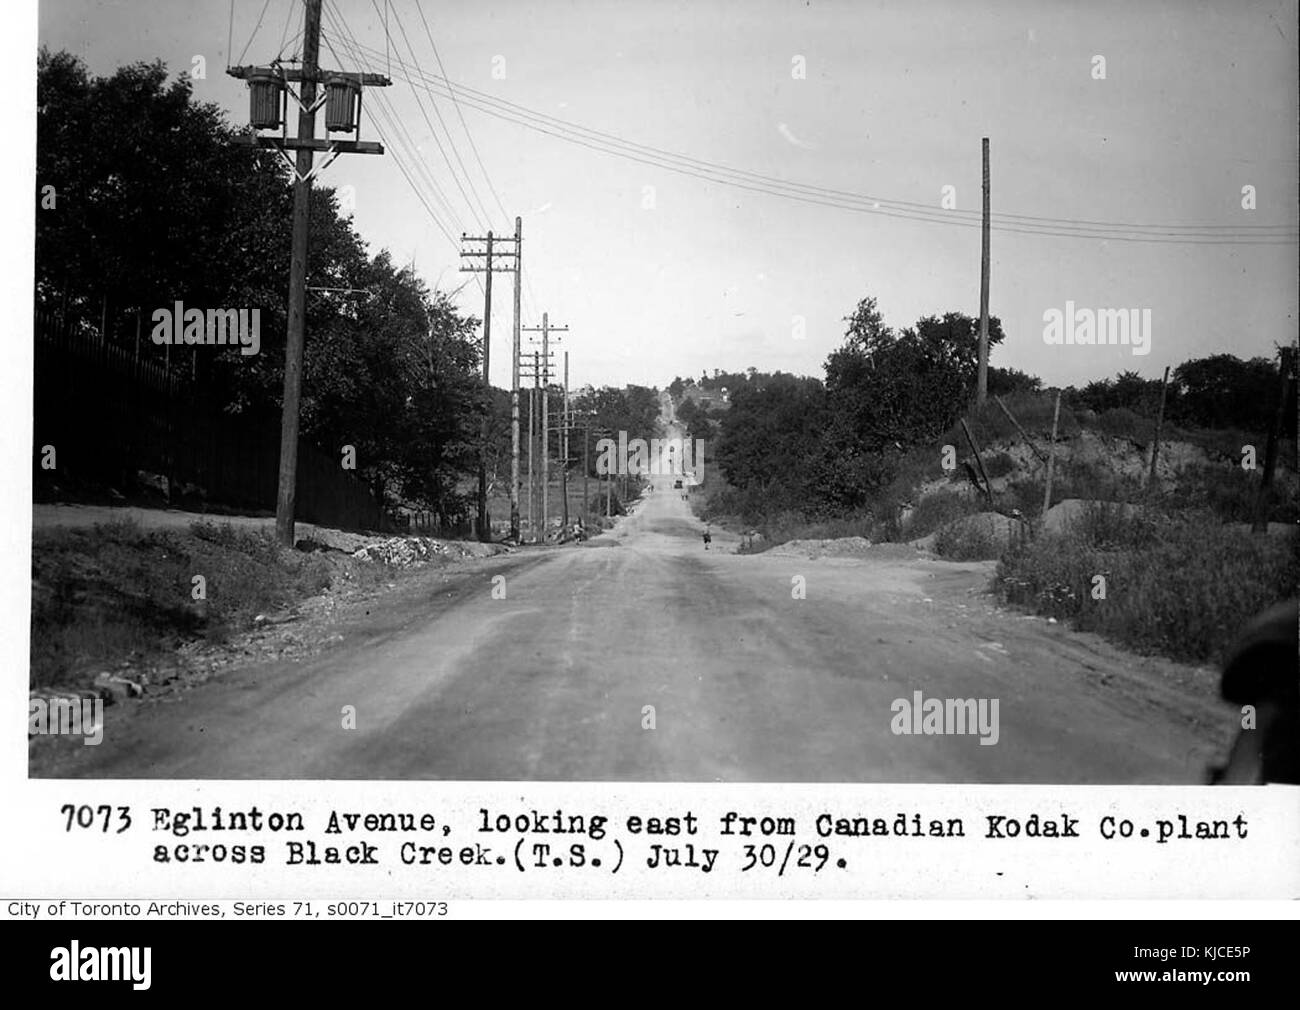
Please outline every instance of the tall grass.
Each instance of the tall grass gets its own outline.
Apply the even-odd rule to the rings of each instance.
[[[1171,514],[1148,511],[1127,516],[1099,506],[1063,535],[1046,535],[1008,550],[998,567],[995,585],[1000,598],[1045,616],[1072,620],[1078,629],[1097,631],[1129,647],[1189,661],[1219,660],[1245,623],[1268,606],[1296,595],[1300,560],[1298,536],[1259,536],[1229,528],[1205,511]],[[1102,585],[1097,576],[1104,578],[1104,598],[1096,598]]]
[[[227,524],[196,523],[188,530],[142,531],[137,524],[119,522],[88,529],[38,531],[33,539],[31,680],[34,685],[83,680],[126,659],[158,655],[182,642],[200,638],[219,640],[261,613],[322,592],[330,584],[337,567],[320,554],[305,554],[280,548],[271,533],[238,530]],[[201,576],[205,599],[195,599],[195,576]]]

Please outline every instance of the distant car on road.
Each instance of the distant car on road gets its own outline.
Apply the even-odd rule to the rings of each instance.
[[[683,481],[680,479],[675,480],[673,485],[674,489],[683,489]]]

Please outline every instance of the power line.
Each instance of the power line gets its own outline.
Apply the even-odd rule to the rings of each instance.
[[[551,125],[665,158],[693,164],[709,170],[728,173],[773,185],[873,204],[880,203],[932,213],[937,212],[932,204],[886,198],[800,183],[793,183],[781,179],[727,166],[637,143],[545,114],[463,85],[456,85],[464,92],[468,92],[478,100]],[[1095,226],[1099,228],[1113,227],[1124,230],[1147,229],[1170,229],[1191,230],[1220,229],[1248,231],[1254,229],[1294,229],[1289,225],[1181,225],[1096,221],[1003,213],[1002,219],[1057,225]],[[452,81],[416,70],[423,77],[434,80],[451,92]],[[955,216],[981,217],[979,212],[954,210],[946,213]]]
[[[287,45],[288,33],[294,11],[297,5],[297,0],[289,0],[287,17],[283,28],[280,43],[279,53],[282,55]]]
[[[242,64],[243,58],[261,26],[265,15],[270,4],[270,0],[265,0],[262,9],[252,33],[249,38],[236,63],[237,64]],[[232,21],[233,19],[233,0],[232,1]]]
[[[465,165],[450,131],[433,96],[432,90],[426,86],[426,91],[430,96],[430,100],[445,135],[467,184],[483,216],[482,220],[486,224],[491,222],[491,216],[474,185],[472,178]],[[416,60],[414,48],[408,37],[400,16],[394,7],[394,17],[411,54],[412,61]],[[452,98],[453,105],[457,105],[453,93]],[[372,0],[373,6],[376,0]],[[435,59],[437,54],[435,48]]]
[[[486,169],[454,92],[448,82],[448,90],[466,136],[484,179],[500,211],[508,221],[510,217]],[[416,9],[419,14],[443,79],[448,81],[445,69],[429,26],[418,0],[416,0]]]
[[[717,183],[813,204],[901,219],[979,228],[980,221],[962,216],[973,212],[947,211],[908,201],[882,199],[782,180],[652,148],[560,120],[493,97],[458,84],[462,102],[479,111],[595,151]],[[1004,214],[993,216],[993,226],[1003,232],[1163,244],[1229,244],[1252,245],[1291,244],[1295,232],[1277,232],[1291,225],[1177,225],[1127,224]],[[430,85],[453,90],[445,79],[408,66],[398,57],[398,69]],[[363,46],[360,52],[374,52]]]
[[[405,78],[416,100],[418,108],[443,159],[446,164],[454,182],[466,204],[470,217],[480,229],[486,230],[490,216],[478,217],[474,205],[462,184],[460,177],[447,154],[439,137],[438,133],[428,115],[413,79],[409,76]],[[459,153],[455,148],[437,105],[433,98],[432,90],[425,83],[424,88],[430,97],[430,101],[448,139],[448,143],[452,148],[457,160],[460,161]],[[401,20],[400,15],[394,10],[395,19],[410,52],[412,61],[415,62],[415,54]],[[372,5],[378,15],[380,11],[372,0]],[[402,63],[399,53],[398,60],[399,67]],[[461,173],[465,172],[462,162]],[[470,187],[472,191],[472,181]],[[481,199],[479,203],[481,208]]]
[[[381,95],[377,96],[384,100],[381,104],[379,111],[384,114],[384,119],[389,122],[390,134],[396,137],[399,143],[404,145],[407,149],[407,154],[417,171],[422,171],[435,196],[439,198],[454,226],[458,230],[465,231],[460,225],[455,223],[457,215],[452,210],[449,202],[442,193],[440,188],[432,177],[410,138],[399,116],[396,112],[387,106],[385,97]],[[337,17],[327,8],[325,13],[331,24],[339,29],[340,42],[348,51],[351,58],[355,61],[364,63],[364,50],[368,48],[361,45],[348,25],[341,11],[337,12]],[[443,234],[453,244],[457,244],[423,198],[410,174],[405,168],[396,150],[393,150],[394,161],[402,172],[405,179]],[[531,314],[536,314],[536,308],[537,300],[532,288],[530,277],[525,273],[523,277],[525,288],[523,296]],[[480,157],[479,163],[484,172],[484,176],[500,208],[506,213],[499,196],[493,186]],[[472,147],[474,142],[462,115],[461,120]],[[473,278],[482,293],[484,286],[482,280],[475,274]],[[430,33],[430,44],[434,45],[435,57],[441,63]],[[399,55],[399,66],[405,65],[401,60]],[[325,44],[330,45],[328,37]],[[408,48],[412,47],[407,39]],[[381,138],[386,139],[382,131]],[[475,148],[476,157],[478,156],[477,149]],[[331,53],[333,49],[331,44]]]
[[[415,195],[424,207],[433,223],[451,244],[459,248],[459,244],[453,234],[445,225],[426,200],[395,150],[392,153],[394,160]],[[392,134],[400,145],[405,145],[409,143],[406,137],[397,129],[392,129],[393,122],[384,106],[384,102],[375,103],[372,97],[372,107],[376,106],[380,116],[389,121]],[[325,35],[325,43],[337,62],[342,63],[328,35]],[[327,8],[324,15],[333,23],[334,17]],[[387,141],[380,126],[376,123],[376,129],[384,140]],[[340,34],[340,41],[346,50],[349,44]],[[380,92],[374,97],[382,97]]]
[[[435,199],[440,203],[454,230],[462,230],[458,217],[442,189],[429,173],[413,139],[383,93],[379,93],[375,96],[378,100],[375,118],[388,124],[388,132],[405,150],[414,167],[422,173]],[[340,32],[340,42],[355,60],[355,39],[351,46]],[[329,35],[325,34],[326,43],[337,60]],[[327,7],[326,16],[334,23],[334,18]],[[345,24],[342,28],[347,31]]]
[[[450,203],[430,173],[401,119],[385,100],[379,105],[379,111],[389,124],[391,134],[405,147],[416,172],[422,172],[433,194],[442,204],[456,231],[464,232]],[[408,185],[421,203],[438,229],[450,243],[459,250],[459,242],[445,226],[424,198],[410,173],[394,149],[393,157]],[[359,60],[361,47],[341,12],[337,12],[337,17],[326,7],[326,14],[332,25],[338,25],[340,44]],[[480,278],[474,274],[474,280],[481,293],[484,286]]]

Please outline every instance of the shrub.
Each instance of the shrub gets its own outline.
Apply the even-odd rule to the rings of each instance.
[[[935,553],[948,560],[959,561],[993,560],[999,558],[1005,546],[994,534],[987,522],[965,522],[957,521],[940,528],[935,535],[933,546]]]
[[[1072,619],[1080,630],[1094,630],[1130,647],[1189,661],[1220,660],[1245,623],[1269,605],[1296,595],[1300,557],[1297,537],[1263,537],[1227,528],[1206,512],[1177,515],[1149,513],[1124,517],[1098,509],[1061,536],[1046,536],[1008,550],[999,564],[995,584],[1001,599],[1047,616]],[[1094,577],[1105,576],[1105,599],[1093,599]]]
[[[1103,411],[1098,420],[1098,425],[1102,432],[1112,437],[1127,439],[1141,446],[1149,446],[1154,438],[1154,420],[1142,417],[1126,407],[1117,407]]]
[[[983,460],[985,471],[990,480],[1005,476],[1017,469],[1017,464],[1014,458],[1004,452],[994,452],[983,455]]]
[[[969,495],[954,491],[943,490],[922,497],[903,525],[898,537],[904,540],[913,540],[924,536],[955,520],[981,510],[981,503]]]

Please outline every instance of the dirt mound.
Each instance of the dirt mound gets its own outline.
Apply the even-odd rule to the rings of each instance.
[[[1020,532],[1022,524],[1017,520],[996,512],[980,512],[953,520],[926,536],[910,542],[913,548],[935,552],[937,541],[942,538],[949,540],[983,541],[1002,547],[1009,545]]]
[[[484,557],[503,552],[506,548],[497,544],[488,544],[472,541],[441,541],[426,537],[392,537],[377,540],[373,539],[350,552],[352,557],[364,561],[379,561],[394,567],[405,568],[439,558],[453,559],[471,557]]]
[[[917,552],[915,548],[907,544],[887,543],[874,544],[866,538],[854,536],[844,538],[822,539],[797,539],[788,541],[773,548],[765,553],[780,556],[794,556],[815,559],[826,557],[852,557],[882,559],[915,558]]]
[[[1072,525],[1095,508],[1105,508],[1127,517],[1137,512],[1139,507],[1132,504],[1081,499],[1064,499],[1053,506],[1044,514],[1043,527],[1046,532],[1059,534],[1064,532]]]

